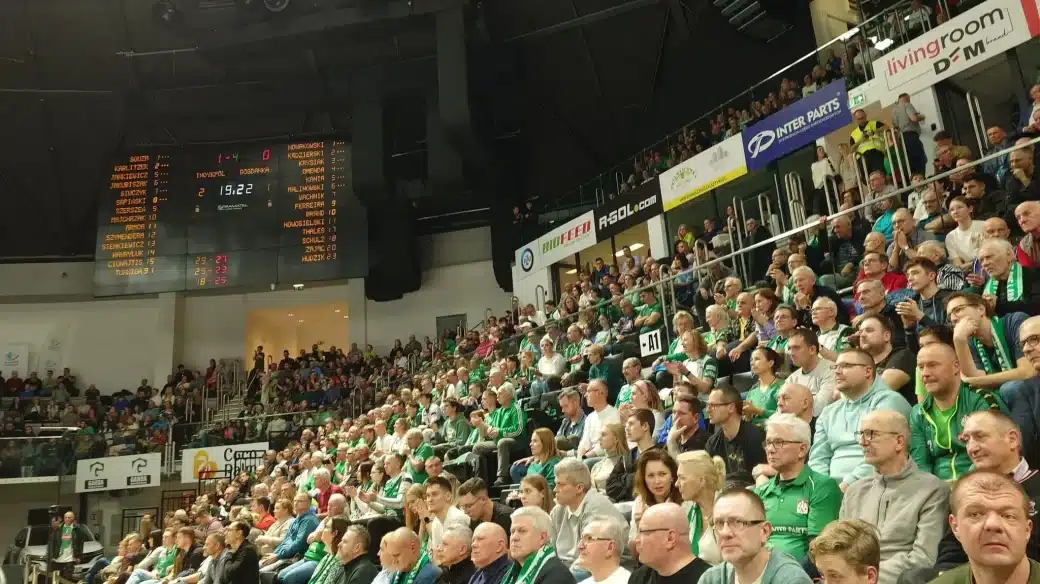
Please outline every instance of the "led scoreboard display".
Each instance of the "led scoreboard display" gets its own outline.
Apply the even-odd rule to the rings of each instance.
[[[128,154],[113,163],[108,184],[99,206],[99,221],[95,260],[95,296],[238,287],[367,276],[367,224],[365,212],[350,188],[349,146],[340,140],[157,150]]]

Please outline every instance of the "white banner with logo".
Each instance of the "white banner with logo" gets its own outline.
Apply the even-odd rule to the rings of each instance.
[[[665,211],[673,209],[703,194],[747,173],[747,167],[744,152],[743,137],[737,134],[719,143],[663,173],[659,178],[663,206]]]
[[[30,345],[27,343],[7,343],[0,346],[0,355],[2,358],[1,368],[9,377],[12,371],[17,371],[22,378],[27,377],[31,366],[30,361]]]
[[[893,50],[873,63],[874,74],[881,82],[878,88],[882,107],[894,103],[902,93],[913,94],[1019,45],[1040,34],[1040,21],[1036,0],[988,0]]]
[[[538,240],[534,240],[516,250],[515,255],[515,265],[519,268],[518,272],[521,280],[530,275],[539,271],[542,266],[541,257],[538,245]]]
[[[84,493],[136,488],[159,487],[161,481],[162,455],[158,453],[132,455],[78,460],[75,477],[76,493]]]
[[[190,449],[186,449],[182,451],[181,483],[190,483],[198,481],[201,473],[204,478],[223,477],[236,474],[245,470],[254,470],[235,467],[235,452],[265,451],[269,449],[269,443],[265,442],[257,443],[239,444]]]
[[[596,243],[596,235],[594,211],[590,210],[545,234],[538,239],[516,250],[515,255],[515,262],[519,268],[519,275],[521,280],[543,268],[580,251]]]

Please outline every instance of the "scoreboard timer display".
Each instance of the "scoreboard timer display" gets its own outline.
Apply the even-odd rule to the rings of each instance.
[[[251,286],[367,276],[367,220],[364,208],[351,191],[349,146],[343,141],[311,141],[305,142],[163,149],[132,153],[114,162],[100,203],[95,262],[95,296],[104,296]]]

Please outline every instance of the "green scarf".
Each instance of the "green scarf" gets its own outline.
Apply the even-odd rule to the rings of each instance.
[[[703,529],[703,517],[698,505],[695,503],[688,513],[688,520],[690,524],[692,537],[691,544],[691,551],[695,557],[700,557],[699,552],[699,540],[702,535]]]
[[[1017,365],[1012,362],[1011,353],[1007,344],[1004,332],[1004,326],[999,317],[991,317],[990,321],[992,329],[992,336],[997,357],[999,368],[994,366],[989,356],[989,352],[980,340],[976,338],[971,338],[970,340],[979,356],[986,374],[992,374],[1004,371],[1009,371],[1015,369]],[[1011,290],[1010,279],[1008,289]]]
[[[418,574],[425,565],[429,563],[430,559],[427,551],[423,550],[415,566],[406,574],[398,574],[394,580],[394,584],[412,584]]]
[[[1017,262],[1013,262],[1009,274],[1006,286],[1005,297],[1008,302],[1016,302],[1021,300],[1023,291],[1022,266]],[[999,285],[999,281],[990,276],[985,284],[983,294],[996,296]]]
[[[524,561],[522,565],[513,564],[505,578],[502,580],[502,584],[532,584],[549,559],[556,557],[553,546],[547,544],[534,553],[528,556]]]
[[[778,335],[768,342],[767,347],[775,351],[786,351],[787,345],[789,341],[789,337],[785,338]]]
[[[383,496],[389,498],[395,498],[397,497],[404,472],[402,471],[397,477],[387,480],[383,487]]]

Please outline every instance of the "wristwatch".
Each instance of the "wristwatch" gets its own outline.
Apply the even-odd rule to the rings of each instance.
[[[432,518],[430,517],[426,517],[422,519],[423,523],[428,524],[431,522]]]

